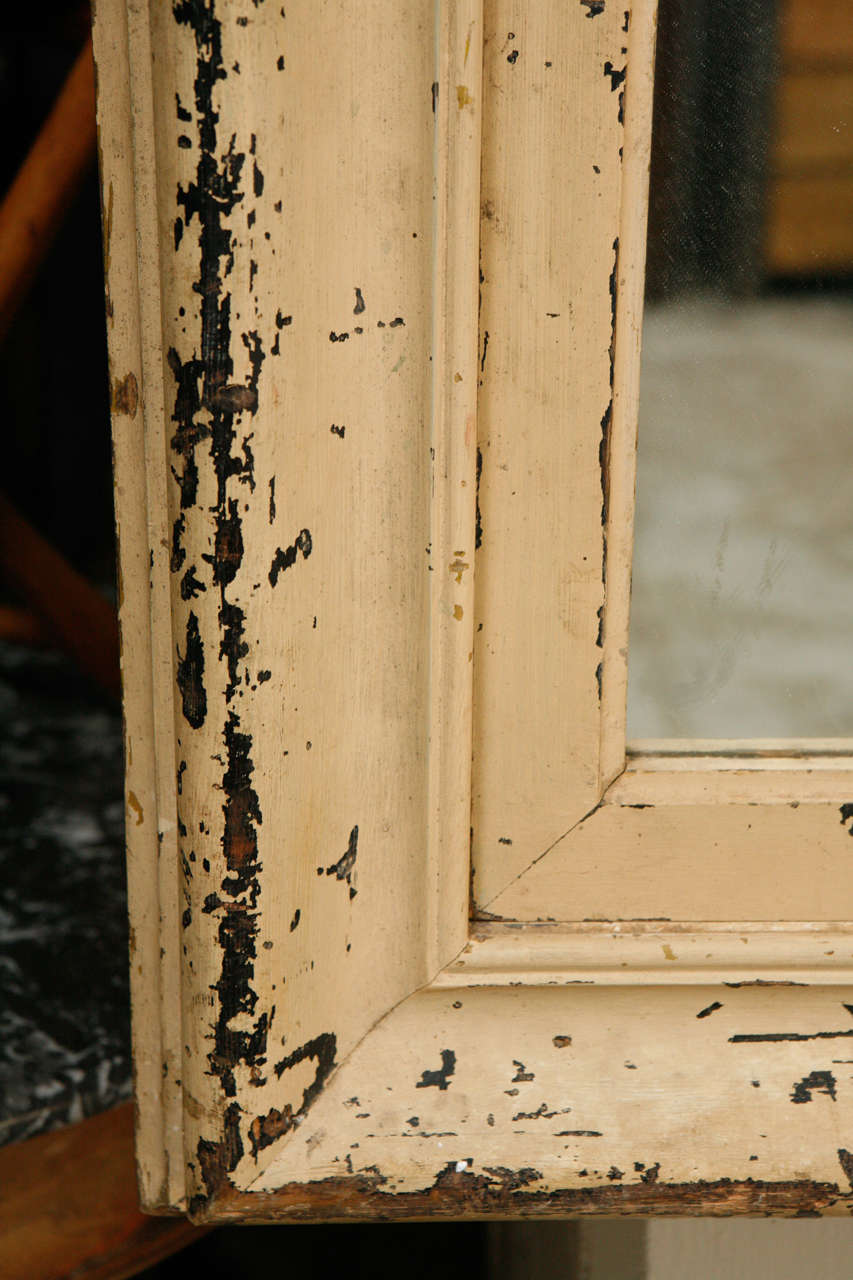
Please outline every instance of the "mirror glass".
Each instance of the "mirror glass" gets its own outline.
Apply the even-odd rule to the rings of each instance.
[[[853,19],[840,0],[660,1],[640,411],[636,528],[629,666],[628,738],[841,737],[853,733]]]

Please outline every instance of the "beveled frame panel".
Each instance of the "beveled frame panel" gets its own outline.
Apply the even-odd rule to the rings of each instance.
[[[645,1212],[848,1212],[853,1165],[844,1046],[853,1033],[846,997],[853,946],[841,878],[848,836],[838,814],[851,763],[832,748],[804,763],[793,752],[723,761],[658,747],[624,764],[624,710],[633,472],[654,24],[653,4],[413,0],[338,0],[278,7],[262,0],[99,0],[95,25],[111,367],[114,420],[127,746],[128,852],[140,1186],[151,1211],[188,1211],[197,1221]],[[697,884],[697,853],[712,853],[721,871]],[[790,874],[776,898],[749,880],[769,876]]]

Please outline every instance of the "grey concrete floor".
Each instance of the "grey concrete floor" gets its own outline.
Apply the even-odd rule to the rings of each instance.
[[[702,298],[648,307],[644,324],[635,550],[629,668],[629,737],[842,737],[853,734],[853,293],[846,295],[799,294],[733,302]]]

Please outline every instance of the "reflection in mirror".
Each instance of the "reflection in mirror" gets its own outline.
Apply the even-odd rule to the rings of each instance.
[[[651,182],[646,312],[644,321],[628,707],[628,738],[839,737],[853,733],[853,267],[853,22],[847,0],[660,0]]]

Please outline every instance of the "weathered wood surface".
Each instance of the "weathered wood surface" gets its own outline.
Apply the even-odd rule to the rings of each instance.
[[[519,920],[624,919],[662,918],[676,921],[729,920],[836,920],[853,918],[853,883],[848,868],[852,811],[845,798],[850,792],[851,774],[836,757],[814,757],[788,769],[746,767],[739,770],[710,770],[704,761],[685,761],[686,768],[648,769],[640,759],[616,780],[597,806],[482,909],[483,918]]]
[[[0,1270],[5,1280],[62,1280],[83,1275],[90,1280],[116,1280],[135,1275],[188,1245],[202,1234],[183,1220],[155,1220],[139,1212],[133,1148],[133,1108],[129,1103],[49,1134],[5,1147],[0,1154]]]
[[[850,1212],[853,1157],[844,1145],[849,1131],[853,1021],[842,990],[747,986],[661,987],[654,991],[611,987],[463,988],[418,993],[388,1016],[331,1082],[291,1145],[233,1206],[237,1213],[316,1212],[319,1205],[332,1214],[448,1215],[618,1213]]]
[[[179,1198],[176,1139],[182,1135],[193,1194],[210,1194],[231,1166],[237,1098],[247,1089],[254,1113],[240,1120],[240,1142],[253,1162],[296,1123],[336,1062],[386,1010],[461,948],[466,934],[475,437],[480,30],[477,7],[451,6],[441,17],[438,57],[448,92],[437,92],[432,13],[413,2],[384,22],[384,7],[312,6],[290,14],[250,5],[217,11],[210,2],[155,9],[151,21],[129,9],[129,103],[119,76],[102,100],[102,146],[108,223],[124,198],[121,245],[110,235],[111,281],[136,284],[133,231],[140,247],[139,298],[126,297],[112,342],[113,367],[141,360],[141,424],[116,420],[119,521],[134,520],[125,575],[143,591],[138,555],[142,538],[150,557],[152,654],[138,646],[126,665],[131,746],[154,747],[155,758],[130,764],[132,911],[162,930],[158,1002],[155,946],[146,936],[137,1015],[139,1055],[148,1064],[157,1021],[163,1074],[144,1073],[152,1123],[142,1122],[141,1146],[163,1147],[154,1117],[162,1106],[168,1161],[154,1149],[148,1194],[157,1202]],[[122,9],[97,15],[106,69],[120,65]],[[109,176],[133,150],[134,188]],[[133,117],[133,148],[120,132],[120,105]],[[162,876],[156,883],[140,869],[152,865],[155,832]],[[149,492],[130,492],[131,474],[143,470]],[[147,628],[140,597],[124,613]],[[174,764],[167,711],[174,706]]]
[[[107,327],[111,388],[123,699],[125,719],[125,797],[137,1150],[142,1204],[182,1207],[185,1203],[180,1076],[181,1049],[176,800],[173,730],[173,671],[168,574],[162,559],[167,537],[159,277],[151,104],[145,70],[151,56],[143,16],[137,8],[113,3],[97,7],[93,32],[97,64],[98,143],[101,181]]]
[[[642,277],[651,82],[651,14],[648,6],[568,5],[555,1],[526,7],[500,2],[489,5],[485,51],[481,255],[481,392],[478,405],[480,546],[476,565],[475,736],[472,824],[473,894],[483,905],[596,804],[604,782],[624,764],[624,667],[633,475],[634,399],[639,357],[637,283]],[[622,734],[615,753],[603,734],[605,689],[611,706],[608,728]]]
[[[849,762],[835,744],[716,757],[654,745],[626,761],[624,707],[635,426],[654,19],[650,2],[626,9],[602,0],[518,7],[503,0],[382,4],[178,0],[170,7],[100,0],[96,28],[113,384],[138,390],[115,399],[116,487],[121,542],[138,1145],[144,1205],[185,1208],[198,1220],[512,1214],[848,1211],[850,1193],[848,948]],[[466,925],[470,888],[476,912],[509,922]]]

